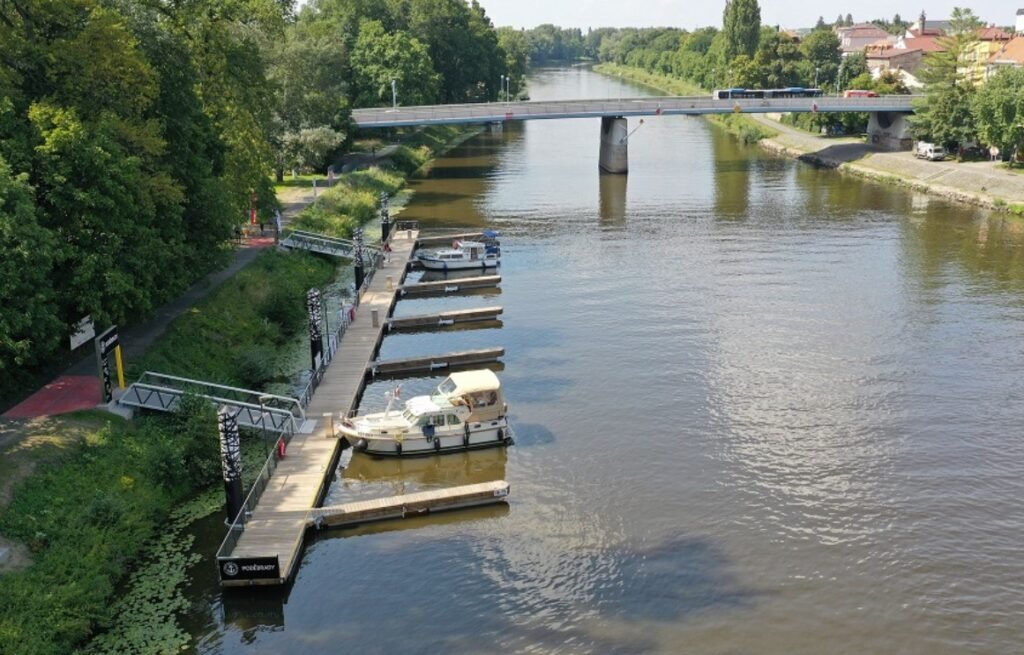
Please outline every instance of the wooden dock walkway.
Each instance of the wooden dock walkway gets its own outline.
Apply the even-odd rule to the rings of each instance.
[[[376,499],[359,501],[313,509],[310,521],[310,527],[321,524],[327,527],[344,527],[374,521],[408,517],[434,512],[505,502],[510,490],[509,482],[502,480],[420,492]]]
[[[407,316],[389,319],[387,325],[389,331],[411,330],[428,328],[441,327],[462,323],[488,321],[495,321],[503,312],[503,308],[499,306],[495,307],[447,311],[426,315]]]
[[[356,320],[347,328],[338,350],[306,411],[307,417],[319,419],[312,433],[293,435],[286,456],[278,465],[229,556],[220,558],[221,584],[226,586],[267,585],[282,584],[291,579],[298,565],[307,524],[326,487],[330,470],[335,464],[339,442],[331,432],[333,422],[322,418],[326,414],[346,416],[356,405],[365,383],[366,372],[376,352],[386,325],[384,320],[372,325],[371,312],[375,309],[381,317],[388,317],[397,298],[396,291],[403,280],[407,263],[411,259],[418,235],[416,230],[400,230],[391,235],[391,259],[379,267],[361,298]]]
[[[447,280],[424,282],[402,285],[399,290],[401,295],[418,295],[454,293],[466,290],[489,288],[498,286],[502,280],[500,274],[466,278],[454,278]]]

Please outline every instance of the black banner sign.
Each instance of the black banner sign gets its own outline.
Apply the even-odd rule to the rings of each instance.
[[[220,579],[223,581],[265,579],[280,579],[280,573],[279,563],[277,557],[256,557],[252,558],[226,558],[218,560]]]
[[[310,343],[312,367],[314,371],[318,370],[321,366],[323,354],[323,339],[321,327],[322,315],[322,304],[320,290],[311,287],[307,294],[307,305],[309,324]]]
[[[95,339],[95,344],[100,375],[102,383],[102,403],[110,402],[113,398],[112,382],[109,361],[109,354],[113,352],[119,345],[118,334],[116,326],[114,326],[105,331]]]

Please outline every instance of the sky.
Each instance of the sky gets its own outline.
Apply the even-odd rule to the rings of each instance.
[[[565,27],[588,27],[667,26],[692,28],[710,25],[721,26],[725,0],[707,0],[703,2],[688,0],[478,0],[485,9],[495,25],[531,28],[544,23],[551,23]],[[991,0],[913,1],[905,5],[891,0],[824,0],[806,4],[792,0],[760,0],[762,24],[793,28],[814,26],[820,14],[830,23],[840,14],[852,13],[854,20],[858,22],[879,18],[891,19],[897,11],[903,20],[915,21],[923,8],[928,18],[936,20],[946,19],[954,6],[970,7],[985,22],[1005,26],[1015,24],[1016,10],[1024,7],[1024,0]]]

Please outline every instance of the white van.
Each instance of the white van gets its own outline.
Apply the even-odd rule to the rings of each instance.
[[[940,145],[924,142],[918,142],[915,152],[915,157],[935,161],[944,160],[946,155],[944,148]]]

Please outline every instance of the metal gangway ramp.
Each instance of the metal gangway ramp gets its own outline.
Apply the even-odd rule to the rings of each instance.
[[[286,237],[280,241],[279,246],[284,248],[301,250],[343,258],[354,259],[357,248],[355,241],[299,230],[289,232]],[[362,257],[363,263],[372,266],[376,260],[380,249],[374,246],[362,244]]]
[[[129,386],[118,400],[120,404],[134,408],[165,412],[176,412],[183,395],[196,395],[207,399],[219,406],[224,406],[237,411],[237,421],[240,427],[265,429],[284,434],[298,433],[305,429],[306,414],[298,399],[154,372],[147,371],[135,382]]]

